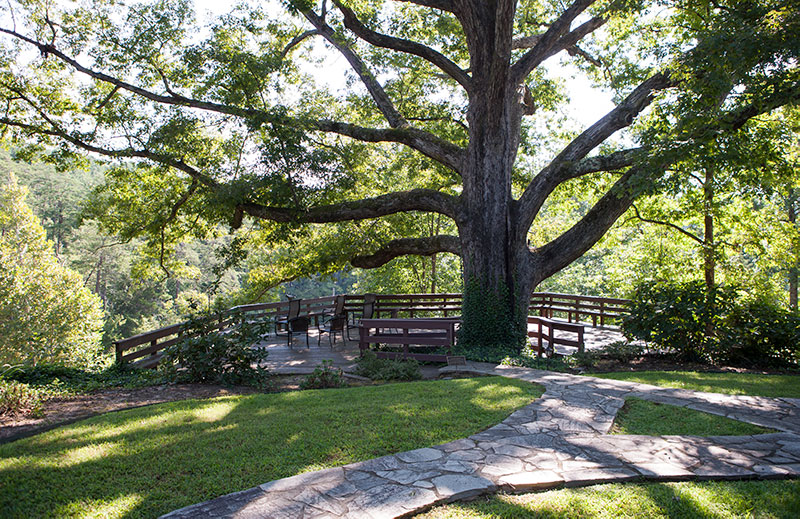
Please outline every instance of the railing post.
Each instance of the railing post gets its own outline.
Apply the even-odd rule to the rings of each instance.
[[[603,327],[604,325],[604,320],[605,316],[604,305],[605,301],[601,299],[600,304],[600,326]],[[593,324],[595,328],[596,326],[596,315]]]
[[[116,363],[121,365],[123,361],[122,356],[122,351],[119,342],[115,341],[113,342],[115,349],[115,355]]]

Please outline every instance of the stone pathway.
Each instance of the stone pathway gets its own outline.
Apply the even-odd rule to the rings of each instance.
[[[499,491],[521,491],[643,479],[663,481],[705,479],[780,478],[800,475],[800,399],[777,399],[713,394],[520,368],[475,364],[470,368],[484,374],[506,376],[544,385],[547,392],[533,403],[517,411],[496,426],[466,438],[430,448],[425,448],[265,483],[260,486],[171,512],[162,517],[311,518],[334,517],[361,518],[391,518],[411,515],[433,505]],[[721,437],[608,435],[617,412],[629,396],[699,410],[774,429],[782,432],[755,436]]]

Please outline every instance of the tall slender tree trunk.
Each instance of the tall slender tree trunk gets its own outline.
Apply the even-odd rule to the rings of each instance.
[[[705,328],[705,335],[708,339],[715,334],[714,319],[716,311],[715,302],[715,289],[716,245],[714,241],[714,218],[713,214],[714,198],[714,169],[710,166],[706,166],[703,191],[704,233],[703,245],[704,271],[706,294],[707,317]]]
[[[789,283],[789,300],[790,308],[794,310],[798,310],[798,259],[795,254],[799,251],[795,250],[790,251],[790,256],[796,257],[792,261],[789,271],[788,279]],[[787,207],[788,216],[788,220],[796,230],[797,224],[797,213],[796,209],[797,201],[797,188],[790,188]],[[794,245],[795,240],[791,241]]]

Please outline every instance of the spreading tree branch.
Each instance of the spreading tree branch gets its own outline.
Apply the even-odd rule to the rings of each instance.
[[[383,88],[363,61],[350,46],[339,38],[331,26],[326,23],[324,19],[311,10],[307,10],[302,13],[309,22],[314,26],[318,33],[328,41],[348,62],[353,70],[359,77],[374,101],[379,110],[392,128],[408,127],[408,123],[396,109],[393,103]]]
[[[471,78],[457,65],[445,56],[431,48],[416,42],[379,33],[370,29],[363,24],[352,10],[344,5],[338,0],[334,0],[334,3],[343,14],[345,27],[365,41],[373,45],[421,57],[436,66],[457,82],[469,93],[472,87]]]
[[[303,41],[308,38],[319,34],[318,30],[309,30],[302,33],[291,40],[285,47],[282,51],[280,56],[281,60],[285,59],[289,52]]]
[[[458,208],[458,198],[430,189],[414,189],[414,190],[394,192],[371,198],[303,209],[275,207],[252,203],[243,203],[238,206],[234,218],[234,227],[241,223],[243,214],[247,214],[253,217],[279,222],[312,223],[327,223],[368,219],[414,210],[439,213],[455,219]]]
[[[596,0],[577,0],[565,10],[557,20],[553,22],[543,34],[539,35],[532,48],[527,52],[512,66],[510,79],[514,85],[521,84],[528,75],[540,64],[548,58],[565,49],[573,46],[584,37],[606,23],[604,19],[597,17],[591,19],[570,32],[569,29],[573,21]],[[518,43],[525,40],[517,39]]]
[[[4,117],[0,119],[0,124],[18,128],[34,134],[45,135],[61,139],[81,149],[104,156],[112,158],[141,158],[182,171],[206,186],[212,188],[218,188],[220,183],[181,160],[170,156],[143,149],[126,148],[122,149],[109,149],[88,143],[54,125],[51,129],[45,128],[13,120]]]
[[[704,245],[703,239],[698,237],[692,233],[670,222],[651,219],[642,217],[636,205],[632,204],[636,219],[637,219],[643,222],[658,225],[665,226],[678,232],[698,243]]]
[[[629,126],[638,114],[652,102],[654,92],[669,87],[671,83],[668,76],[662,73],[657,73],[646,80],[635,89],[618,105],[596,123],[583,132],[565,147],[563,151],[535,176],[524,192],[519,201],[520,222],[518,232],[525,234],[547,198],[558,185],[580,173],[574,169],[580,160],[619,129]],[[617,156],[616,160],[632,157]]]
[[[459,173],[462,168],[464,150],[458,146],[427,132],[411,127],[392,129],[380,129],[366,128],[346,123],[322,120],[314,123],[316,128],[323,131],[335,133],[366,142],[395,142],[404,144],[435,160]]]
[[[374,268],[379,267],[400,256],[409,255],[429,256],[437,253],[446,252],[461,255],[461,249],[459,237],[450,235],[436,235],[436,236],[417,238],[404,238],[391,241],[372,254],[357,256],[351,260],[352,266],[360,268]]]
[[[573,262],[591,248],[599,239],[603,237],[620,216],[630,207],[634,200],[630,186],[633,180],[646,173],[643,169],[633,167],[614,184],[614,185],[574,226],[557,238],[541,247],[531,251],[530,259],[533,263],[533,270],[538,278],[537,282],[547,278]]]
[[[455,12],[455,6],[451,0],[395,0],[395,1],[415,4],[421,6],[448,12]]]
[[[11,30],[0,28],[0,33],[4,33],[20,39],[34,46],[44,53],[58,58],[82,74],[113,86],[112,94],[119,90],[124,90],[160,104],[193,108],[210,112],[244,118],[252,122],[269,123],[310,130],[334,133],[369,142],[397,142],[416,150],[458,172],[461,166],[461,148],[430,133],[409,127],[407,123],[396,131],[363,127],[341,122],[290,117],[284,114],[199,100],[187,97],[170,90],[167,95],[154,92],[85,66],[52,45],[42,43]],[[35,128],[30,125],[29,130]]]

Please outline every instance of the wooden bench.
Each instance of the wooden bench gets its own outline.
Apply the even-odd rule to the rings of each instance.
[[[455,326],[461,320],[450,318],[439,318],[421,319],[414,319],[362,319],[359,329],[359,347],[362,355],[368,349],[370,344],[390,344],[403,346],[403,352],[387,352],[379,351],[375,354],[380,358],[412,358],[424,361],[447,362],[449,355],[439,354],[411,353],[408,345],[427,346],[446,346],[450,355],[455,341]]]
[[[534,316],[528,316],[527,323],[536,325],[537,329],[528,331],[528,337],[537,339],[537,343],[531,347],[541,356],[544,350],[543,345],[543,340],[547,341],[550,348],[558,344],[567,346],[576,347],[580,353],[584,353],[584,325],[575,323],[568,323],[552,320],[544,317]],[[571,339],[555,336],[556,331],[572,333],[577,335],[577,339]]]

